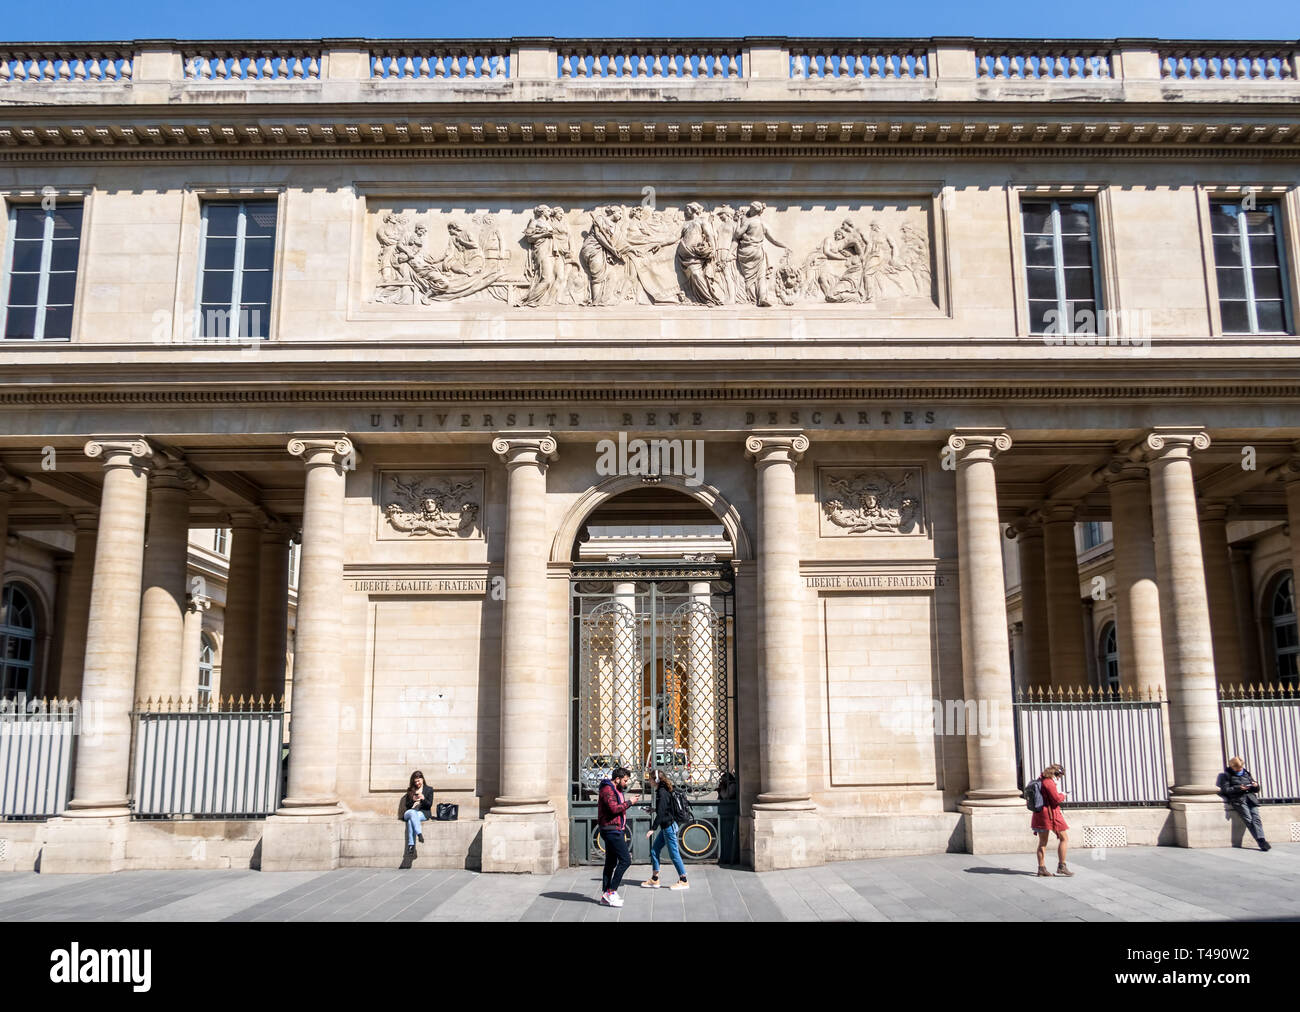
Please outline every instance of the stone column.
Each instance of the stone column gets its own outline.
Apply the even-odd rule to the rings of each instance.
[[[714,623],[712,605],[712,584],[708,581],[692,581],[689,587],[693,607],[688,618],[687,672],[683,689],[686,700],[688,735],[683,745],[688,749],[688,762],[704,771],[694,775],[698,779],[706,779],[715,783],[727,769],[726,758],[719,746],[717,731],[717,709],[718,691],[714,652]]]
[[[640,643],[640,625],[636,615],[635,582],[619,582],[614,585],[614,601],[628,612],[619,611],[615,632],[615,646],[611,706],[613,751],[633,773],[634,780],[638,780],[642,747],[641,701],[642,671]]]
[[[62,818],[49,821],[41,861],[42,872],[108,873],[121,868],[125,857],[129,791],[131,727],[139,629],[148,475],[154,448],[142,437],[105,437],[92,438],[85,446],[86,455],[104,460],[104,476],[100,515],[102,525],[97,544],[90,603],[81,704],[81,726],[75,762],[74,796]]]
[[[82,690],[88,622],[98,534],[98,513],[93,511],[75,511],[72,516],[75,532],[74,553],[69,578],[67,613],[59,674],[59,695],[68,698],[78,698]]]
[[[1052,684],[1058,688],[1083,686],[1089,683],[1083,641],[1080,634],[1080,603],[1078,559],[1075,537],[1075,506],[1067,504],[1047,504],[1043,510],[1047,613],[1051,660]]]
[[[1236,685],[1242,681],[1241,654],[1226,528],[1229,508],[1228,503],[1205,503],[1202,508],[1200,525],[1205,579],[1210,617],[1214,666],[1219,685]]]
[[[232,532],[223,629],[223,694],[227,696],[253,697],[257,685],[260,612],[261,547],[263,531],[268,519],[267,514],[259,508],[231,511],[228,518]]]
[[[347,471],[356,468],[356,454],[350,439],[343,433],[296,434],[288,443],[288,453],[301,458],[306,469],[302,519],[302,541],[297,609],[295,673],[290,731],[287,795],[275,815],[267,820],[263,839],[262,870],[327,870],[338,866],[341,838],[337,775],[343,645],[343,518]],[[223,656],[223,695],[233,643],[227,626]]]
[[[1150,468],[1156,567],[1159,585],[1174,780],[1171,802],[1179,846],[1227,846],[1230,832],[1216,793],[1215,780],[1222,766],[1217,688],[1191,458],[1193,450],[1208,448],[1210,439],[1202,429],[1158,427],[1141,444]]]
[[[754,805],[754,855],[756,871],[825,863],[820,824],[808,783],[806,692],[803,657],[803,594],[799,575],[800,546],[795,468],[810,445],[806,435],[795,430],[761,430],[748,436],[744,445],[757,470],[758,541],[757,548],[758,618],[758,663],[761,707],[764,715],[760,727],[760,792]]]
[[[190,491],[206,487],[206,481],[197,475],[180,459],[160,451],[155,454],[153,469],[149,477],[150,502],[147,541],[144,555],[139,644],[136,677],[136,697],[141,700],[179,698],[183,692],[182,659],[188,554]]]
[[[559,867],[559,836],[556,812],[543,787],[548,762],[547,735],[553,709],[544,654],[537,639],[546,626],[546,578],[549,542],[546,514],[546,475],[549,463],[557,457],[557,441],[546,431],[511,431],[498,434],[491,446],[507,468],[502,649],[500,748],[500,793],[485,819],[482,848],[482,871],[551,874]]]
[[[9,530],[9,516],[10,498],[13,493],[24,491],[31,486],[28,479],[8,472],[4,467],[0,465],[0,591],[3,590],[6,565],[7,541]]]
[[[257,675],[254,695],[261,699],[278,699],[284,695],[288,626],[289,564],[292,529],[286,522],[274,521],[261,534],[259,593],[260,612],[258,640]]]
[[[1238,624],[1238,637],[1241,649],[1240,663],[1244,682],[1253,683],[1262,679],[1264,674],[1261,658],[1259,633],[1260,623],[1256,609],[1251,564],[1252,544],[1231,546],[1230,551],[1230,562],[1236,606],[1235,611]]]
[[[1007,529],[1008,536],[1014,536],[1018,546],[1024,645],[1023,653],[1017,653],[1017,664],[1022,666],[1017,680],[1026,688],[1046,688],[1052,684],[1045,564],[1043,527],[1039,523],[1024,520]]]
[[[1085,654],[1085,664],[1088,675],[1086,685],[1099,686],[1101,679],[1098,662],[1097,643],[1094,614],[1095,600],[1090,597],[1081,598],[1080,607],[1080,613],[1084,638]]]
[[[1296,455],[1275,470],[1275,477],[1284,482],[1286,495],[1293,587],[1296,594],[1300,596],[1300,455]],[[1268,679],[1271,683],[1276,676],[1270,665]],[[1300,451],[1300,442],[1296,442],[1295,448]]]
[[[1144,463],[1121,456],[1114,459],[1097,476],[1108,484],[1111,512],[1116,604],[1116,627],[1121,685],[1145,696],[1152,694],[1166,695],[1160,595],[1158,587],[1147,468]]]
[[[60,696],[60,674],[62,667],[62,659],[67,638],[66,631],[68,616],[69,587],[73,561],[71,556],[57,557],[53,563],[56,574],[56,590],[53,608],[53,634],[46,676],[47,694],[54,698]]]
[[[203,616],[210,606],[210,598],[191,595],[186,596],[186,606],[184,618],[183,641],[181,665],[181,694],[187,700],[194,699],[197,706],[199,693],[199,665],[202,642]]]

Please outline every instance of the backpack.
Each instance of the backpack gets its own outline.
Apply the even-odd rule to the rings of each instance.
[[[1028,782],[1021,793],[1026,803],[1027,809],[1033,812],[1040,812],[1044,806],[1041,777]]]
[[[689,801],[683,791],[673,790],[670,795],[669,813],[677,824],[682,825],[688,824],[694,821],[694,816]]]

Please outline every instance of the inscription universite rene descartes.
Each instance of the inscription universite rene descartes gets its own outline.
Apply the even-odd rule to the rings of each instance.
[[[393,411],[368,413],[368,428],[393,430],[530,428],[565,429],[622,427],[629,428],[685,429],[708,428],[742,428],[754,426],[789,426],[863,428],[929,427],[937,424],[936,410],[912,407],[891,406],[884,408],[790,408],[736,411],[641,409],[633,411],[610,411],[587,414],[571,411]]]

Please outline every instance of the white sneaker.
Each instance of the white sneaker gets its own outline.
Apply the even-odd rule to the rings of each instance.
[[[643,880],[640,884],[642,888],[661,888],[661,882],[656,878],[650,878],[652,879]]]
[[[670,887],[670,890],[686,890],[690,888],[687,880],[683,879],[680,879]]]
[[[613,904],[610,902],[611,892],[603,892],[599,900],[600,905],[612,906]]]
[[[617,892],[612,892],[607,899],[608,905],[612,907],[622,907],[624,902]]]

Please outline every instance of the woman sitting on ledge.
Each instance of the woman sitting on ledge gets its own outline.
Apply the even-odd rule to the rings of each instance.
[[[425,784],[422,772],[417,770],[411,774],[408,790],[404,793],[401,803],[400,817],[406,824],[407,853],[412,856],[416,856],[416,841],[425,842],[421,830],[422,823],[431,817],[433,798],[432,787]]]

